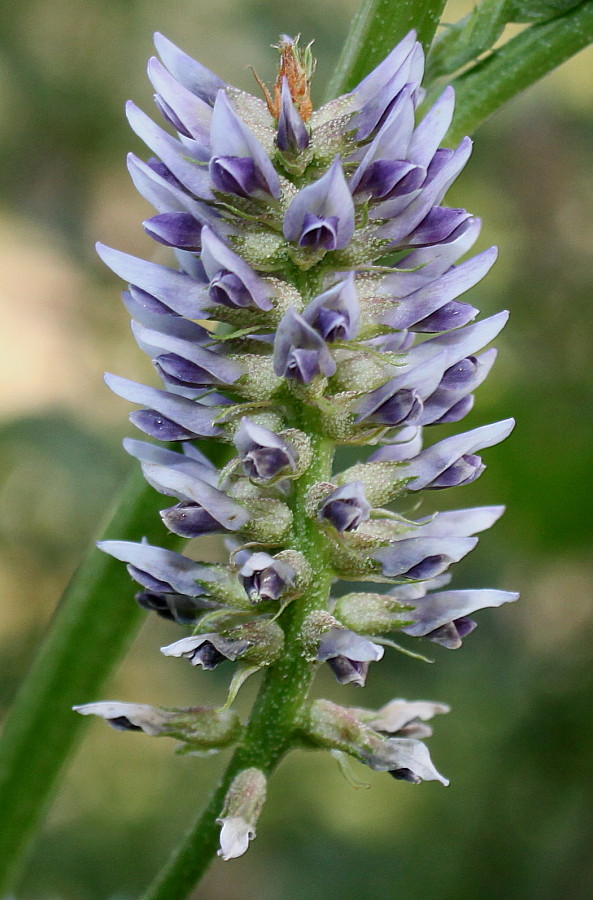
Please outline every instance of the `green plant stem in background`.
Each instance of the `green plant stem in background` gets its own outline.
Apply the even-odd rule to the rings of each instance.
[[[0,896],[14,887],[36,829],[42,821],[59,773],[85,723],[70,710],[73,704],[94,697],[122,655],[143,618],[142,610],[132,601],[130,580],[124,565],[92,547],[74,575],[56,612],[40,652],[22,686],[4,726],[0,743],[0,808],[3,812],[0,830]],[[138,541],[142,536],[163,541],[163,528],[157,513],[160,499],[137,472],[129,479],[104,532],[104,537]],[[180,542],[176,537],[169,545]]]
[[[452,125],[448,135],[449,142],[455,143],[467,134],[472,134],[489,115],[523,90],[560,65],[593,41],[593,0],[588,0],[566,14],[541,24],[532,25],[477,64],[452,81],[456,91],[456,109]]]
[[[328,84],[325,100],[329,100],[352,88],[384,58],[398,41],[414,27],[425,50],[429,47],[438,25],[446,0],[363,0],[354,17],[342,52],[333,75]]]
[[[307,695],[316,668],[305,658],[300,635],[304,620],[314,609],[325,608],[332,580],[326,556],[326,541],[315,520],[306,514],[306,499],[312,485],[331,478],[333,443],[321,438],[312,438],[314,457],[309,468],[296,484],[293,505],[295,531],[294,548],[306,556],[315,574],[313,585],[305,595],[292,603],[282,618],[286,636],[284,656],[268,670],[254,706],[244,738],[234,755],[228,769],[206,808],[160,875],[144,896],[144,900],[184,900],[206,870],[219,844],[219,829],[215,821],[221,814],[227,789],[236,774],[246,768],[257,767],[268,776],[292,745],[295,719]]]

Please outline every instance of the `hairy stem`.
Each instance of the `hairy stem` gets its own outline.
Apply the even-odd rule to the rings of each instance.
[[[291,746],[297,715],[307,695],[314,673],[314,667],[303,655],[300,634],[304,620],[311,611],[326,607],[332,576],[328,569],[324,539],[315,520],[306,515],[306,500],[310,487],[318,481],[326,481],[330,478],[333,455],[333,444],[322,437],[312,438],[314,457],[311,466],[296,483],[293,504],[295,532],[291,546],[306,556],[315,574],[313,584],[306,594],[291,604],[281,618],[286,634],[286,650],[283,657],[267,671],[256,701],[243,739],[207,806],[195,823],[160,875],[144,896],[144,900],[183,900],[205,872],[218,846],[219,827],[215,822],[222,810],[226,792],[234,776],[243,769],[256,766],[268,776]]]

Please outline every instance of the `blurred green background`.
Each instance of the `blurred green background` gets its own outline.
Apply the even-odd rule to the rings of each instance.
[[[579,900],[593,895],[592,804],[593,587],[591,478],[593,435],[593,309],[591,304],[593,217],[593,52],[590,48],[496,116],[477,135],[474,157],[448,200],[484,217],[481,248],[497,242],[502,256],[493,273],[470,297],[487,314],[509,307],[512,321],[499,341],[500,358],[467,427],[515,414],[519,426],[507,444],[486,452],[487,472],[478,483],[445,498],[450,506],[505,502],[509,512],[456,575],[456,584],[522,590],[520,604],[479,614],[479,627],[457,654],[428,644],[432,667],[393,653],[372,670],[363,696],[321,674],[315,690],[347,704],[380,705],[393,696],[447,701],[454,713],[438,721],[430,749],[437,766],[453,781],[448,791],[433,783],[417,788],[357,769],[372,787],[353,790],[327,754],[293,753],[273,779],[256,843],[242,860],[215,864],[195,896],[204,900],[300,900],[390,898],[401,900]],[[93,257],[96,238],[130,252],[166,259],[145,237],[139,224],[150,212],[126,178],[125,151],[144,152],[126,125],[121,105],[130,96],[149,111],[152,91],[143,73],[153,30],[161,30],[225,79],[251,90],[250,64],[269,80],[276,64],[269,46],[283,32],[316,39],[318,99],[344,38],[356,0],[306,0],[288,5],[269,0],[184,0],[168,6],[149,0],[4,0],[0,33],[0,301],[5,386],[0,401],[0,571],[5,589],[0,600],[1,703],[8,707],[61,592],[129,465],[118,442],[130,431],[126,407],[102,386],[102,370],[151,379],[150,368],[132,343],[116,280]],[[170,742],[117,733],[93,722],[63,780],[44,831],[37,842],[19,900],[122,900],[134,897],[158,870],[208,792],[225,759],[175,758]],[[222,701],[228,672],[205,673],[160,657],[157,647],[180,636],[179,628],[148,618],[127,658],[104,692],[106,697],[179,706]],[[455,21],[471,4],[452,1],[447,18]],[[246,711],[257,686],[249,684],[240,702]]]

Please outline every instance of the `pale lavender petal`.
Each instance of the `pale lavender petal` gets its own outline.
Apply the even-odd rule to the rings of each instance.
[[[175,368],[174,360],[187,361],[193,368],[190,374],[195,379],[192,384],[198,386],[213,384],[232,384],[245,374],[244,367],[238,362],[188,341],[147,328],[141,324],[132,322],[132,330],[135,338],[140,347],[158,363],[157,368],[166,376],[174,377],[172,373],[184,371],[182,365]],[[166,361],[171,362],[168,367]]]
[[[180,122],[187,133],[202,145],[209,145],[210,126],[212,117],[211,106],[186,88],[172,77],[162,64],[153,56],[148,63],[148,75],[155,89],[163,100],[173,111]]]
[[[142,441],[126,438],[123,442],[123,446],[127,453],[141,462],[151,463],[172,468],[178,468],[186,472],[192,477],[205,481],[214,487],[218,484],[219,472],[212,464],[203,457],[204,462],[200,459],[195,459],[188,455],[175,452],[159,446]]]
[[[380,448],[371,455],[368,461],[380,461],[384,460],[397,461],[406,461],[418,455],[422,448],[422,429],[416,426],[406,426],[399,431],[396,440],[391,443]]]
[[[96,715],[104,719],[109,725],[117,730],[142,731],[147,734],[153,736],[160,734],[171,719],[173,714],[167,711],[143,704],[122,703],[115,701],[101,701],[72,707],[72,709],[82,715]]]
[[[187,158],[189,154],[182,144],[158,126],[141,110],[133,102],[127,101],[126,110],[129,123],[134,131],[163,162],[184,187],[201,199],[211,199],[212,195],[207,167]]]
[[[437,513],[434,518],[423,524],[419,523],[420,527],[414,533],[425,537],[467,537],[488,529],[499,519],[505,510],[505,506],[485,506]]]
[[[469,590],[449,591],[430,594],[420,602],[414,610],[409,611],[410,617],[414,619],[414,623],[401,628],[405,633],[417,637],[428,635],[431,631],[483,608],[498,607],[505,603],[515,601],[520,597],[518,593],[496,590]]]
[[[466,230],[448,241],[435,246],[416,249],[401,259],[396,270],[391,274],[386,276],[382,283],[382,292],[387,296],[391,296],[396,299],[405,298],[410,294],[424,287],[443,275],[462,256],[472,247],[479,235],[481,227],[481,219],[472,217],[467,222]]]
[[[418,365],[431,358],[435,351],[445,353],[448,361],[447,367],[451,366],[460,360],[475,353],[493,340],[500,332],[510,317],[508,311],[502,311],[492,316],[458,330],[446,333],[417,345],[409,351],[407,359],[411,365]]]
[[[423,780],[437,780],[446,786],[450,783],[437,771],[432,762],[427,747],[421,741],[403,738],[392,738],[384,740],[382,750],[369,753],[366,762],[375,771],[387,771],[398,780],[403,780],[413,783],[418,783]]]
[[[157,414],[152,423],[145,417],[132,413],[130,419],[144,431],[150,426],[149,435],[159,438],[159,419],[164,420],[163,429],[167,434],[167,422],[179,426],[180,438],[163,438],[173,440],[186,440],[197,437],[213,436],[219,433],[220,429],[212,423],[219,413],[217,407],[210,408],[172,393],[149,387],[109,373],[104,377],[108,387],[116,394],[131,402],[147,407],[148,412]]]
[[[407,296],[401,298],[390,311],[383,316],[382,321],[394,328],[401,329],[410,328],[478,283],[487,273],[497,258],[496,248],[490,248],[458,266],[449,268],[445,273]],[[388,276],[382,283],[382,292],[387,293],[391,282],[396,291],[398,283],[394,276]]]
[[[405,475],[412,478],[411,482],[407,484],[407,490],[418,491],[428,486],[461,458],[466,455],[471,455],[482,449],[493,446],[505,439],[511,432],[515,424],[513,419],[507,419],[497,423],[477,428],[471,431],[447,438],[423,451],[414,459],[409,462],[405,471]]]
[[[181,50],[173,43],[163,35],[157,32],[154,36],[154,42],[160,57],[169,71],[183,86],[206,102],[212,104],[218,91],[225,87],[225,83],[213,73]]]
[[[201,345],[212,338],[208,331],[197,323],[175,314],[167,307],[151,295],[139,289],[132,287],[130,291],[122,292],[122,299],[127,310],[132,318],[146,326],[160,332],[185,339]]]
[[[478,539],[474,537],[457,538],[453,537],[440,538],[420,537],[399,540],[374,552],[373,557],[382,564],[383,574],[388,577],[406,577],[420,580],[432,578],[446,571],[451,564],[459,561],[476,546]]]
[[[201,565],[178,553],[153,546],[145,542],[139,543],[123,541],[99,541],[96,547],[117,559],[127,563],[138,573],[146,573],[162,586],[160,590],[196,597],[205,593],[204,589],[198,582],[209,582],[217,579],[216,573],[208,567]]]
[[[441,141],[445,136],[451,123],[455,104],[455,93],[452,87],[448,86],[428,112],[415,130],[409,144],[408,158],[418,165],[427,167],[431,161]]]
[[[131,284],[135,285],[155,297],[175,312],[190,318],[205,318],[204,303],[206,299],[205,287],[183,273],[132,256],[98,243],[96,247],[98,254],[105,264],[120,277]]]

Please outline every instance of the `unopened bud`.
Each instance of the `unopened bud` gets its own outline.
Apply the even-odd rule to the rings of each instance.
[[[264,773],[256,768],[250,768],[242,771],[235,777],[227,793],[221,815],[216,821],[221,825],[220,846],[218,853],[225,861],[242,855],[247,851],[250,841],[256,837],[255,826],[265,802],[267,783]]]

